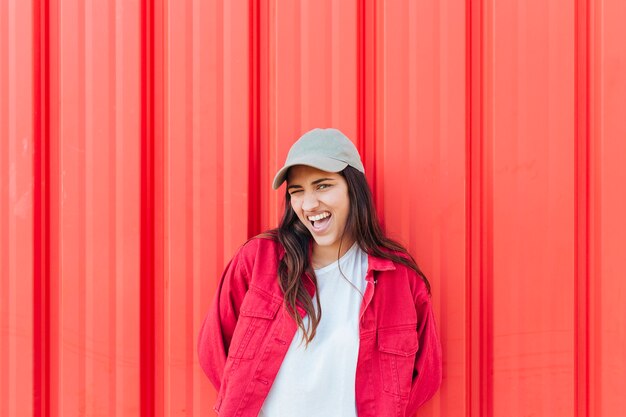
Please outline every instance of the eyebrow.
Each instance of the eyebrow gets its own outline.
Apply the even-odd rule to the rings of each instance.
[[[328,180],[332,181],[335,179],[333,178],[321,178],[316,180],[311,183],[312,185],[316,185],[324,181]],[[299,185],[293,184],[294,185],[289,185],[287,188],[287,190],[294,188],[303,188],[303,187]]]

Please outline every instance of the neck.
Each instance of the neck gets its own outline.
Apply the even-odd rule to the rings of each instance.
[[[340,245],[339,241],[330,246],[320,246],[313,240],[312,257],[311,261],[314,269],[318,269],[337,261],[340,258],[351,248],[355,241],[353,238],[344,238],[341,244],[341,251],[338,255]]]

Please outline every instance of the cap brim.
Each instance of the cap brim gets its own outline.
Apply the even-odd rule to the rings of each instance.
[[[308,157],[304,159],[291,161],[279,170],[273,181],[273,189],[277,190],[287,178],[288,169],[297,165],[304,165],[313,167],[328,172],[340,172],[348,166],[348,163],[327,157]]]

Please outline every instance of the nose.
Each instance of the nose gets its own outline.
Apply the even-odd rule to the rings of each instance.
[[[318,206],[318,200],[315,193],[306,193],[303,197],[302,206],[302,210],[307,212],[312,211]]]

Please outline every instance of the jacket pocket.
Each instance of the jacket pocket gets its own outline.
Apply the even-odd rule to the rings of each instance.
[[[411,386],[416,353],[419,347],[416,326],[408,329],[395,329],[379,330],[377,342],[380,358],[380,367],[382,380],[383,390],[390,394],[404,397],[409,395]]]
[[[252,359],[255,355],[259,347],[264,340],[270,325],[274,318],[281,304],[270,297],[251,288],[246,294],[242,302],[238,319],[229,350],[229,357],[237,359]]]

